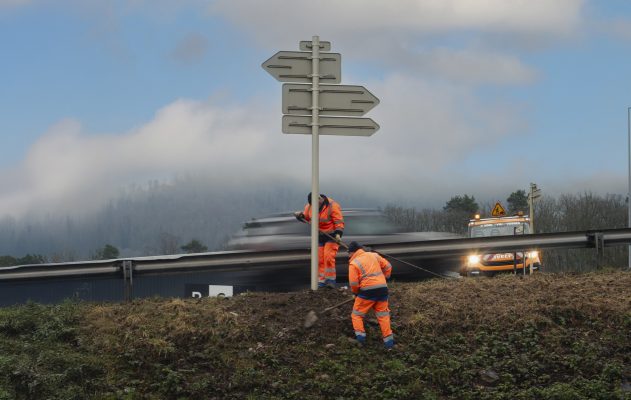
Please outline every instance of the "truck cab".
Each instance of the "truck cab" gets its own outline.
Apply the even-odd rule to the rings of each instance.
[[[490,276],[503,272],[523,274],[540,270],[542,265],[539,252],[535,249],[523,249],[525,251],[492,253],[473,253],[463,258],[460,270],[460,276],[477,276],[481,275]],[[530,234],[530,217],[520,214],[513,216],[500,215],[489,218],[480,218],[479,214],[468,222],[468,237],[475,238],[498,236],[508,236]]]

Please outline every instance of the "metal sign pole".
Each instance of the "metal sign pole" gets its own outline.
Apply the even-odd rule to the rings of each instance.
[[[629,167],[628,176],[628,180],[629,180],[627,201],[628,215],[628,222],[627,226],[631,229],[631,107],[628,107],[627,112],[628,110],[628,169]],[[628,257],[628,270],[631,270],[631,246],[627,249],[629,250]]]
[[[311,123],[312,133],[312,187],[311,191],[312,195],[311,220],[311,290],[317,290],[318,278],[318,245],[319,223],[319,125],[319,77],[320,49],[319,36],[312,36],[312,119]]]

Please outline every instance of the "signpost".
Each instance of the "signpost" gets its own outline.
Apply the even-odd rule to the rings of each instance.
[[[379,129],[379,125],[369,118],[351,118],[362,116],[380,102],[375,96],[362,86],[340,85],[330,85],[341,83],[341,55],[337,53],[329,53],[332,43],[325,41],[320,41],[318,36],[313,36],[311,41],[303,41],[299,43],[300,52],[290,51],[280,51],[263,63],[262,67],[280,82],[293,82],[283,85],[283,94],[282,107],[284,115],[282,119],[282,132],[289,134],[312,134],[312,197],[315,205],[319,196],[319,135],[370,136]],[[316,291],[318,278],[318,223],[311,223],[311,289]],[[297,82],[310,84],[293,84]]]

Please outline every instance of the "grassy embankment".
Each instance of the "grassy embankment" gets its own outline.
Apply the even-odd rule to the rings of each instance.
[[[66,304],[51,306],[32,304],[0,309],[0,399],[82,399],[275,398],[468,399],[631,399],[631,273],[605,272],[576,275],[543,274],[525,279],[508,276],[486,279],[436,280],[415,284],[391,284],[391,305],[397,348],[388,352],[382,349],[374,316],[367,323],[369,342],[363,349],[355,345],[349,316],[350,303],[323,316],[308,330],[302,325],[309,310],[321,310],[348,297],[344,291],[325,291],[282,294],[253,293],[228,299],[147,299],[125,304]]]

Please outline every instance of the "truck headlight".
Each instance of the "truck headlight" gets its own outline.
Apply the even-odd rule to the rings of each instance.
[[[476,255],[470,255],[469,254],[468,259],[469,264],[475,264],[479,262],[480,260],[480,256]]]

